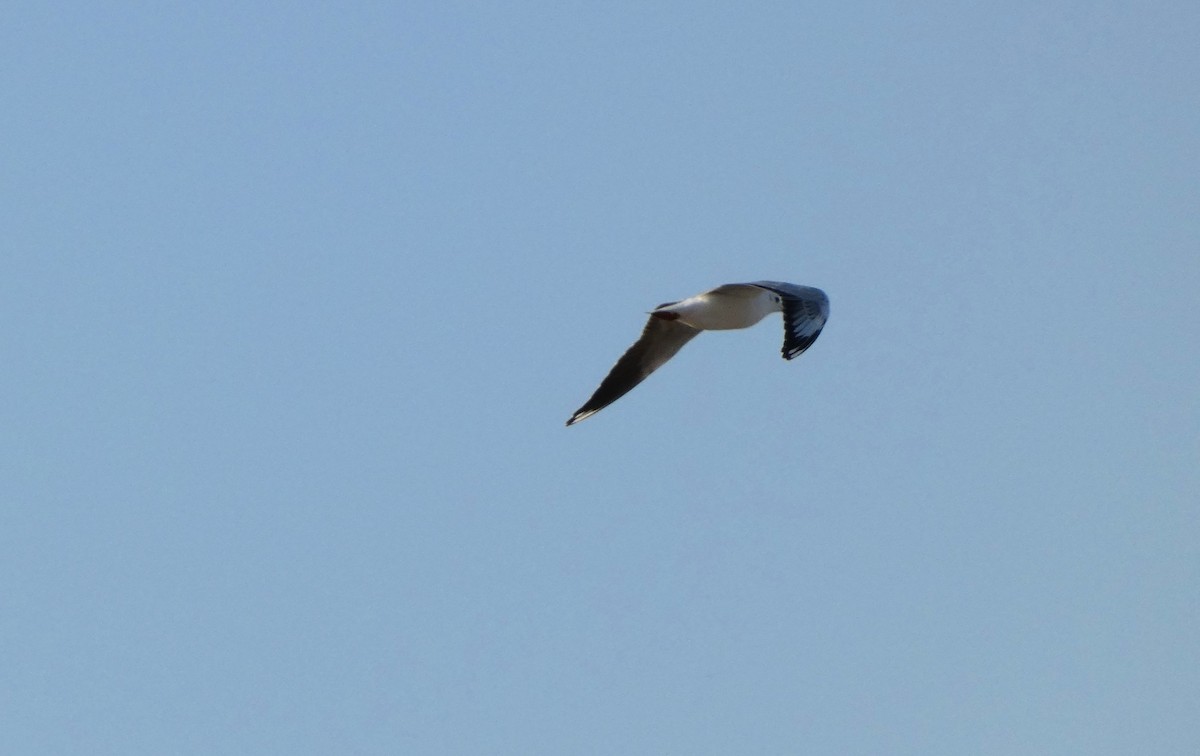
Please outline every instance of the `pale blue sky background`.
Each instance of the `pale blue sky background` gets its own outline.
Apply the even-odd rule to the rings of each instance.
[[[0,240],[0,753],[821,754],[1200,753],[1200,5],[1193,2],[823,3],[236,3],[11,4],[0,19]],[[741,333],[703,335],[633,393],[578,427],[562,427],[640,330],[649,307],[726,282],[768,278],[824,287],[833,315],[819,342],[796,362],[781,361],[778,318]]]

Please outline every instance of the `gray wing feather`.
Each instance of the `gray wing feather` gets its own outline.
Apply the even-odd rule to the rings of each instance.
[[[589,400],[573,414],[567,422],[568,426],[587,418],[614,402],[632,389],[669,360],[690,340],[698,334],[698,330],[677,321],[670,321],[651,316],[648,320],[638,341],[628,349],[617,362]]]
[[[800,355],[812,345],[820,334],[829,316],[830,310],[829,299],[821,289],[782,282],[760,281],[752,285],[772,291],[780,295],[782,300],[785,335],[784,342],[781,352],[784,359],[790,360]]]

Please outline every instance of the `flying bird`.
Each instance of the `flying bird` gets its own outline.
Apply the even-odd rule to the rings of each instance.
[[[690,340],[704,330],[726,330],[749,328],[773,312],[782,312],[784,325],[783,359],[790,360],[804,352],[817,339],[829,316],[829,300],[825,293],[817,288],[773,281],[760,281],[752,283],[726,284],[681,301],[664,303],[652,310],[640,338],[617,362],[589,400],[573,414],[565,425],[570,426],[593,415],[623,396],[670,359]]]

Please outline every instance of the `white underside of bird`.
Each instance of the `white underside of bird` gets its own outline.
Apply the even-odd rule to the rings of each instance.
[[[730,330],[747,328],[756,324],[769,314],[782,311],[781,296],[775,292],[752,285],[742,285],[735,284],[721,287],[680,301],[655,308],[650,315],[669,320],[676,320],[697,330]]]
[[[814,342],[829,317],[829,301],[824,292],[816,288],[774,281],[759,281],[752,283],[726,284],[686,299],[661,305],[653,310],[640,338],[618,361],[593,395],[567,422],[569,426],[591,416],[621,397],[676,354],[683,345],[704,330],[731,330],[751,327],[768,315],[777,312],[783,313],[785,335],[782,353],[785,359],[790,360],[802,353]]]

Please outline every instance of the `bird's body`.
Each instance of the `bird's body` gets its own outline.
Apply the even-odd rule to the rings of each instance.
[[[675,303],[670,303],[657,308],[650,314],[669,313],[677,315],[679,322],[698,330],[729,330],[746,328],[755,325],[770,313],[782,311],[779,295],[754,285],[734,284],[720,287]]]
[[[727,330],[747,328],[756,324],[772,312],[783,312],[785,336],[782,352],[784,358],[790,360],[805,351],[819,335],[829,315],[829,300],[820,289],[773,281],[760,281],[746,284],[725,284],[709,291],[680,301],[663,304],[653,310],[640,338],[618,361],[593,395],[567,422],[568,426],[587,418],[620,398],[673,356],[689,341],[703,330]]]

